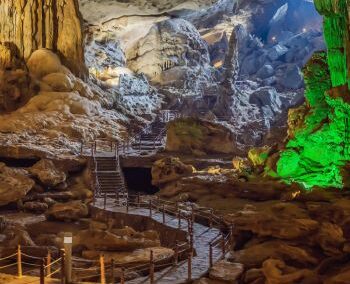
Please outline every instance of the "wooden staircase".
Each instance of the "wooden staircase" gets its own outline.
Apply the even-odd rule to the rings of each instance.
[[[163,146],[163,141],[166,135],[166,123],[159,120],[156,120],[136,137],[131,145],[133,149],[141,151],[148,151],[157,149]]]
[[[95,177],[95,197],[111,197],[121,199],[126,198],[128,194],[120,164],[118,155],[114,155],[106,153],[95,153],[92,158],[94,162],[94,166],[92,171]]]

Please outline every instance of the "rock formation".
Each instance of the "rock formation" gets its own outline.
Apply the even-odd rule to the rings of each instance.
[[[222,125],[207,121],[189,118],[186,118],[173,121],[168,124],[167,131],[166,151],[173,152],[177,152],[202,156],[206,154],[233,154],[240,151],[235,146],[235,136],[229,129]]]
[[[7,1],[0,1],[0,43],[8,47],[20,58],[27,60],[35,50],[42,48],[48,48],[59,54],[64,64],[77,76],[82,77],[87,76],[87,71],[84,62],[83,38],[81,24],[81,18],[79,12],[77,0],[67,1],[57,0],[51,1],[43,0],[17,1],[13,0]],[[0,58],[0,62],[4,61],[5,54],[1,51]]]
[[[349,101],[347,97],[349,93],[349,65],[347,61],[350,51],[347,39],[349,35],[349,22],[348,7],[345,1],[330,1],[316,0],[315,5],[319,12],[325,15],[324,24],[324,31],[328,52],[315,54],[306,66],[304,70],[306,86],[305,96],[307,100],[306,106],[293,112],[293,117],[298,116],[303,119],[297,123],[290,123],[291,127],[297,127],[289,131],[294,137],[286,144],[286,149],[281,155],[277,169],[280,176],[288,182],[296,181],[308,188],[315,186],[341,188],[348,185],[348,177],[342,173],[349,158],[348,131]]]

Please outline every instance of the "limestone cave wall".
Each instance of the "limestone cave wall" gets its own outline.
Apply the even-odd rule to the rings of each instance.
[[[348,169],[350,158],[350,144],[349,125],[350,107],[349,74],[350,67],[349,22],[350,1],[326,0],[314,0],[315,5],[318,11],[324,15],[324,35],[327,46],[327,52],[315,54],[304,69],[306,88],[305,92],[306,102],[304,107],[290,111],[290,123],[289,140],[277,165],[277,173],[288,182],[299,182],[307,188],[318,186],[323,187],[334,187],[341,188],[350,186],[349,180]]]
[[[11,47],[12,52],[16,52],[19,57],[27,60],[32,52],[40,48],[47,48],[52,50],[59,54],[63,62],[72,72],[81,77],[85,76],[87,73],[84,61],[83,36],[82,31],[81,19],[77,0],[0,0],[0,43],[5,44]],[[5,60],[0,58],[0,62]],[[6,55],[0,54],[1,57]]]

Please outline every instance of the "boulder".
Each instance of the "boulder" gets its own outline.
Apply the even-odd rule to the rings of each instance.
[[[69,92],[73,90],[74,85],[71,79],[67,74],[61,73],[52,73],[43,77],[41,81],[50,86],[52,91],[63,92]]]
[[[289,244],[279,240],[271,240],[273,241],[268,241],[258,244],[253,245],[249,247],[232,253],[230,260],[241,263],[247,267],[259,267],[266,260],[270,258],[279,259],[296,263],[303,265],[313,265],[317,264],[319,260],[308,252],[307,250],[297,246]]]
[[[40,79],[44,77],[49,74],[62,72],[64,69],[58,56],[50,50],[46,49],[40,49],[33,52],[27,62],[28,69],[31,74],[32,75],[38,79]]]
[[[179,179],[182,177],[187,176],[195,172],[194,166],[184,164],[179,158],[168,157],[157,161],[153,164],[152,169],[152,185],[158,185],[171,182]]]
[[[288,48],[280,44],[277,44],[268,50],[268,56],[271,61],[275,61],[279,59],[282,56],[288,52]]]
[[[266,107],[270,107],[271,109],[274,113],[279,112],[280,112],[282,104],[282,103],[277,92],[275,88],[269,87],[261,87],[252,93],[249,98],[249,102],[256,105],[260,108]]]
[[[236,141],[235,137],[231,130],[220,124],[217,124],[213,122],[191,118],[184,119],[180,119],[173,121],[168,124],[167,131],[166,150],[170,152],[177,152],[189,154],[203,155],[210,154],[233,154],[237,152]]]
[[[71,202],[63,203],[57,203],[53,204],[47,212],[46,214],[49,219],[54,219],[60,221],[75,221],[88,216],[89,213],[87,205],[86,205],[80,201],[69,201]]]
[[[252,206],[248,206],[234,214],[231,214],[227,216],[230,222],[235,223],[235,229],[239,231],[250,231],[260,236],[271,236],[282,239],[291,240],[310,236],[317,232],[320,223],[309,217],[306,211],[293,204],[278,203],[268,208],[262,208],[258,210]]]
[[[50,187],[54,187],[60,184],[61,183],[65,182],[66,178],[66,174],[55,166],[55,165],[51,160],[43,159],[42,159],[29,169],[29,172],[34,176],[39,179],[41,183],[45,185]]]
[[[137,249],[153,247],[161,246],[159,239],[148,239],[143,235],[138,238],[131,236],[119,236],[111,232],[97,229],[81,230],[74,237],[74,245],[78,247],[83,247],[89,250],[94,251],[119,251],[123,252],[128,251],[133,251]]]
[[[259,78],[264,79],[268,78],[274,75],[274,68],[269,64],[267,64],[265,65],[258,70],[257,74],[256,74]]]
[[[40,202],[36,202],[32,201],[34,202],[25,202],[23,206],[24,209],[28,211],[35,212],[33,213],[39,214],[43,213],[48,209],[48,205],[49,204]]]
[[[32,179],[27,176],[23,171],[21,171],[7,167],[4,163],[0,163],[0,206],[6,205],[12,202],[16,202],[26,196],[28,192],[32,189],[35,183]]]
[[[278,84],[288,89],[297,89],[302,87],[304,81],[303,76],[303,75],[300,68],[295,64],[289,64],[291,65],[287,65],[282,75],[278,77]]]
[[[242,264],[238,263],[233,263],[223,260],[218,262],[210,268],[209,273],[209,278],[213,279],[214,280],[218,280],[225,281],[232,284],[237,283],[244,270],[244,268]]]
[[[137,249],[131,252],[130,251],[126,252],[118,252],[104,251],[103,253],[106,264],[111,263],[112,259],[119,265],[123,265],[128,264],[126,265],[144,264],[149,263],[150,257],[150,253],[152,250],[153,254],[154,261],[158,262],[163,260],[165,261],[171,259],[174,255],[174,250],[167,248],[157,246],[159,247],[153,247]],[[94,251],[84,250],[83,253],[83,257],[89,259],[98,259],[101,253],[100,251]]]
[[[313,271],[308,269],[297,269],[286,265],[283,261],[275,259],[267,259],[263,264],[262,270],[266,279],[266,284],[296,284],[303,283],[303,280],[307,279],[313,275]]]

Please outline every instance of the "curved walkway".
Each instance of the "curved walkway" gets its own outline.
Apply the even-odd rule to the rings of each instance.
[[[195,222],[193,222],[193,247],[195,251],[195,256],[192,257],[191,274],[191,279],[197,279],[204,275],[208,272],[210,265],[210,249],[212,241],[222,234],[218,228],[211,228]],[[93,206],[101,210],[104,210],[108,212],[127,213],[129,215],[138,215],[150,218],[157,222],[164,224],[169,227],[186,231],[189,225],[187,220],[182,219],[180,229],[179,226],[178,217],[158,211],[153,211],[150,217],[150,210],[145,208],[129,207],[127,212],[126,206],[117,206],[114,199],[107,199],[105,202],[103,198],[98,198]],[[154,282],[156,283],[166,284],[185,283],[189,280],[188,260],[179,263],[175,266],[169,267],[160,271],[155,273]],[[212,258],[214,262],[220,259],[223,255],[223,252],[220,240],[217,244],[212,246]],[[148,283],[150,282],[149,276],[128,281],[126,282],[131,284]]]

